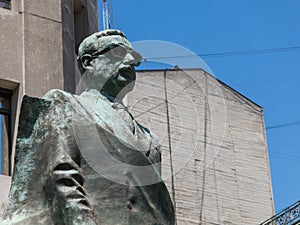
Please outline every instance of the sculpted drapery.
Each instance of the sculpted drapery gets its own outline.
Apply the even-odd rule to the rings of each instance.
[[[135,72],[134,68],[142,58],[134,51],[122,32],[115,30],[109,30],[96,33],[85,39],[79,48],[78,64],[87,87],[86,91],[79,95],[75,95],[59,90],[51,90],[41,99],[24,96],[20,117],[13,178],[8,202],[0,225],[27,225],[31,224],[68,225],[117,225],[173,225],[175,218],[172,203],[167,189],[161,178],[160,173],[161,154],[157,138],[146,128],[136,121],[123,105],[122,100],[127,93],[133,89],[135,78]]]

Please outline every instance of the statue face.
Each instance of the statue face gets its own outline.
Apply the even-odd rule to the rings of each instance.
[[[116,37],[112,36],[107,40],[102,44],[102,49],[96,52],[91,55],[92,59],[90,63],[90,67],[89,72],[87,76],[88,84],[89,88],[95,88],[108,94],[114,97],[121,99],[129,92],[133,90],[136,78],[135,66],[138,66],[142,59],[140,55],[133,50],[129,42],[120,42],[118,36]],[[104,48],[103,44],[105,44]]]

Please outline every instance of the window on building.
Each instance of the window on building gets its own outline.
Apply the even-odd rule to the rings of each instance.
[[[11,0],[0,0],[0,8],[2,8],[9,9],[10,11],[11,7]]]
[[[7,175],[11,175],[11,158],[12,151],[11,118],[11,103],[12,91],[6,89],[0,88],[0,166],[0,174]]]

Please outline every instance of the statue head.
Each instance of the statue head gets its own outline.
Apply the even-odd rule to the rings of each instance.
[[[118,30],[105,30],[93,34],[83,40],[79,47],[77,60],[80,71],[89,89],[96,89],[113,97],[121,99],[129,92],[133,90],[136,78],[135,66],[138,66],[141,62],[142,58],[140,54],[133,50],[132,46],[123,33]]]

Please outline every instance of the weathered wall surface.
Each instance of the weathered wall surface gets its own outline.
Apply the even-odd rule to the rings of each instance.
[[[62,39],[62,24],[60,15],[53,14],[55,15],[45,13],[41,15],[34,14],[30,12],[24,11],[24,67],[25,80],[24,78],[25,94],[39,97],[43,95],[49,90],[55,88],[63,89],[63,82]],[[39,11],[39,4],[35,4],[37,8],[31,6],[30,10],[34,11]],[[53,6],[61,2],[59,1],[48,1],[53,2]],[[30,3],[26,1],[25,6]]]
[[[76,41],[80,42],[83,38],[98,30],[97,0],[53,0],[49,1],[41,0],[12,0],[12,10],[7,10],[0,8],[0,47],[1,51],[0,58],[0,88],[8,89],[13,91],[12,102],[12,137],[13,143],[15,143],[18,117],[22,98],[24,94],[40,97],[51,89],[57,88],[69,91],[74,93],[76,88],[76,84],[80,78],[77,67],[75,48]],[[4,195],[0,195],[0,200],[4,201],[4,196],[9,184],[1,179],[7,179],[0,175],[0,193],[4,193]],[[84,22],[84,27],[78,27],[75,22],[76,12],[80,12],[81,16],[76,18]]]
[[[1,40],[0,45],[1,52],[0,57],[0,84],[7,86],[11,88],[16,88],[4,81],[9,80],[18,83],[22,78],[22,58],[23,60],[22,51],[23,38],[22,31],[22,17],[16,12],[14,12],[0,8],[0,36]]]
[[[9,188],[11,183],[11,177],[7,176],[5,176],[1,175],[0,178],[0,185],[1,183],[0,190],[0,218],[1,216],[1,215],[4,209],[6,200],[7,200],[9,192]]]
[[[40,97],[45,94],[48,90],[56,88],[67,90],[71,92],[75,92],[76,84],[75,74],[78,74],[76,60],[75,45],[83,40],[83,38],[98,30],[98,25],[97,0],[75,0],[71,1],[61,0],[46,1],[38,0],[21,0],[23,1],[12,0],[12,10],[0,9],[0,33],[1,41],[0,46],[1,50],[0,59],[0,87],[15,90],[18,85],[19,89],[19,99],[25,94]],[[79,26],[75,21],[76,19],[82,21],[83,26]]]
[[[269,165],[262,107],[258,106],[224,84],[216,80],[201,70],[172,71],[141,71],[137,74],[138,79],[136,88],[133,93],[129,95],[128,100],[129,109],[139,121],[158,135],[161,140],[163,155],[162,173],[175,204],[177,217],[178,225],[205,224],[258,224],[274,214]]]
[[[97,4],[97,0],[75,0],[71,1],[67,0],[62,0],[62,19],[63,23],[62,25],[63,45],[63,59],[64,87],[63,89],[71,93],[75,93],[77,85],[81,77],[81,75],[77,67],[77,50],[79,45],[85,37],[89,36],[88,35],[98,31],[98,19]]]

